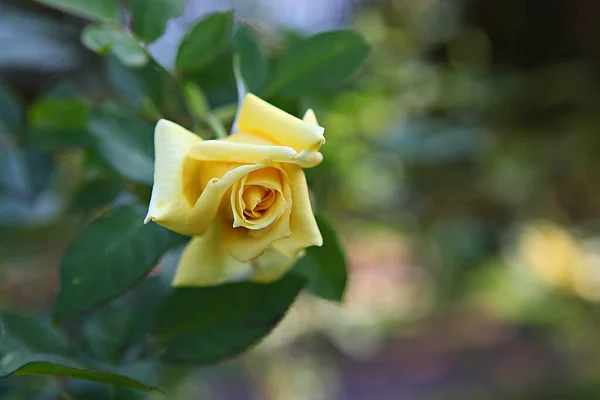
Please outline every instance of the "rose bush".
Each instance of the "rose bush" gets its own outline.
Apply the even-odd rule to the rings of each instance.
[[[321,246],[323,241],[313,214],[306,179],[302,169],[318,165],[322,160],[321,147],[325,142],[323,128],[319,126],[312,110],[308,110],[302,120],[287,113],[249,93],[244,100],[239,114],[238,131],[223,140],[205,140],[175,123],[162,119],[157,123],[155,131],[155,150],[156,154],[154,184],[146,222],[153,221],[173,231],[193,237],[181,256],[173,284],[177,286],[206,286],[247,279],[254,281],[269,282],[281,277],[308,246]]]
[[[51,81],[27,80],[27,94],[0,83],[0,138],[4,168],[12,178],[0,183],[6,195],[3,222],[47,242],[35,232],[62,232],[71,240],[68,246],[60,236],[52,249],[66,248],[59,264],[60,284],[50,316],[46,301],[35,313],[0,309],[0,384],[11,398],[32,398],[36,389],[43,398],[146,398],[145,392],[177,391],[182,379],[200,366],[236,357],[258,343],[281,322],[302,291],[333,302],[342,302],[347,282],[346,258],[335,231],[324,215],[313,216],[304,170],[322,162],[323,129],[310,109],[301,120],[246,92],[250,91],[291,113],[308,100],[323,108],[358,75],[369,56],[369,44],[356,32],[344,29],[288,40],[288,36],[271,35],[234,15],[234,10],[212,12],[187,25],[171,63],[156,59],[151,44],[164,33],[170,19],[185,12],[185,0],[135,1],[100,0],[92,2],[65,0],[37,0],[41,4],[13,14],[18,20],[48,18],[50,32],[65,26],[59,40],[69,52],[61,58],[84,61],[73,74],[52,74]],[[174,280],[169,273],[172,251],[185,245]],[[159,372],[168,364],[178,364],[179,378]],[[13,375],[36,376],[20,384],[19,378],[2,380]],[[81,46],[73,46],[73,35],[80,31]],[[193,124],[193,134],[176,123]],[[84,47],[103,58],[84,55]],[[26,236],[9,235],[15,244]],[[44,28],[31,37],[45,38]],[[225,126],[234,126],[229,138]]]

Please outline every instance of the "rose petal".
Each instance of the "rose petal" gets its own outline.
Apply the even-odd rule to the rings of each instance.
[[[290,257],[270,246],[261,257],[251,263],[254,270],[254,272],[250,279],[252,281],[264,283],[271,282],[280,278],[292,268],[296,260],[296,257]]]
[[[181,256],[173,282],[173,286],[179,287],[184,286],[207,286],[244,280],[250,277],[254,272],[249,262],[238,261],[229,254],[223,245],[223,242],[220,236],[220,221],[215,221],[204,235],[195,237],[188,243]]]
[[[251,172],[266,167],[257,163],[256,165],[244,165],[234,168],[226,173],[220,178],[214,178],[209,181],[195,204],[190,214],[188,221],[189,224],[194,226],[197,231],[204,232],[212,223],[218,211],[224,196],[231,186],[239,179]]]
[[[305,113],[304,118],[303,116],[303,121],[311,125],[317,126],[319,125],[318,122],[317,118],[313,110],[312,109],[308,109]]]
[[[271,140],[265,137],[246,132],[239,132],[232,134],[222,140],[226,142],[231,142],[238,143],[259,145],[278,146],[278,144]],[[285,147],[290,147],[288,146],[282,146]]]
[[[278,144],[291,147],[299,152],[305,149],[318,151],[325,141],[323,134],[324,128],[303,121],[268,103],[252,94],[247,94],[245,98],[241,109],[238,123],[240,132],[246,132],[265,137],[273,141]]]
[[[277,241],[272,244],[273,248],[293,258],[298,257],[301,252],[307,247],[312,246],[322,246],[323,240],[313,213],[311,204],[305,175],[300,167],[293,165],[287,165],[286,170],[292,192],[292,209],[290,219],[290,226],[291,236]]]
[[[254,260],[261,256],[274,242],[290,236],[290,218],[292,211],[292,207],[288,206],[283,206],[285,207],[277,220],[276,220],[269,226],[259,230],[250,230],[244,227],[239,227],[235,228],[228,224],[224,223],[222,227],[222,235],[223,243],[229,253],[235,258],[242,261]],[[286,198],[291,197],[291,190],[287,185],[281,198],[284,203]],[[279,207],[278,204],[273,207]]]
[[[190,150],[189,157],[199,160],[208,161],[219,161],[226,160],[231,162],[244,163],[259,163],[269,165],[277,162],[294,163],[304,168],[314,167],[320,163],[323,158],[322,154],[317,151],[308,149],[304,149],[298,152],[291,147],[265,144],[241,143],[236,136],[240,135],[244,139],[251,141],[255,143],[259,141],[254,140],[254,135],[246,133],[233,134],[230,140],[208,140],[193,146]]]
[[[230,199],[231,206],[233,213],[233,228],[242,227],[252,230],[261,230],[268,226],[284,212],[287,203],[283,195],[281,171],[273,167],[266,167],[250,173],[243,178],[237,181],[232,188]],[[245,209],[253,209],[249,203],[244,200],[247,191],[251,192],[253,187],[259,188],[264,191],[265,187],[277,192],[273,205],[263,213],[261,217],[255,219],[249,220],[244,214]],[[258,202],[262,199],[258,198]],[[251,202],[253,200],[247,199]]]
[[[154,183],[148,213],[144,222],[154,221],[171,230],[188,235],[197,234],[196,228],[187,221],[191,211],[191,206],[182,195],[183,187],[183,169],[187,152],[196,144],[202,142],[201,138],[169,120],[160,119],[155,128],[155,154]]]

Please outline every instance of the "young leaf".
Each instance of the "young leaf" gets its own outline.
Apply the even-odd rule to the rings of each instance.
[[[81,41],[85,47],[101,55],[113,54],[124,64],[130,67],[141,67],[147,64],[149,58],[147,53],[143,47],[137,42],[135,38],[111,26],[102,26],[88,25],[83,30],[81,36]]]
[[[233,16],[232,12],[224,12],[222,13],[215,13],[200,21],[194,25],[181,42],[176,59],[176,67],[178,71],[184,73],[197,72],[219,55],[224,48],[228,45],[230,38],[233,20]]]
[[[182,14],[187,0],[130,0],[128,6],[133,14],[132,29],[141,39],[147,43],[151,43],[160,37],[163,33],[166,27],[167,21]]]
[[[291,305],[304,284],[304,279],[288,274],[280,280],[271,284],[241,283],[228,284],[215,287],[191,288],[177,288],[167,298],[158,316],[156,335],[158,343],[164,347],[164,358],[169,361],[180,362],[211,363],[239,354],[262,339],[277,325]]]
[[[267,96],[271,96],[275,94],[285,97],[296,97],[334,88],[344,83],[359,70],[366,59],[369,52],[369,46],[363,38],[356,32],[345,30],[339,30],[320,34],[294,43],[281,55],[277,61],[272,81],[265,91]]]
[[[260,92],[268,74],[268,62],[266,54],[256,33],[252,27],[246,24],[240,24],[235,31],[233,36],[234,50],[239,58],[239,66],[241,74],[249,92],[257,94]]]
[[[317,296],[328,300],[337,301],[342,301],[347,282],[347,271],[345,255],[334,230],[324,219],[317,217],[317,222],[323,238],[323,247],[307,247],[305,256],[299,260],[293,270],[294,273],[304,277],[308,280],[307,289]]]
[[[36,0],[39,2],[46,5],[81,17],[103,22],[116,22],[118,18],[118,11],[117,0]]]
[[[37,375],[61,377],[65,377],[103,383],[151,392],[158,393],[164,393],[157,388],[147,385],[139,381],[123,375],[111,372],[87,368],[74,361],[64,358],[51,355],[39,354],[33,354],[31,355],[15,352],[6,354],[0,361],[0,378],[2,378],[13,375],[17,376],[22,375]]]
[[[0,314],[0,341],[4,341],[9,336],[13,343],[18,343],[18,347],[22,350],[33,352],[61,354],[67,354],[69,351],[69,346],[66,338],[56,328],[52,327],[49,319],[42,316],[38,316],[21,314],[9,311],[2,311]]]
[[[176,246],[186,239],[155,224],[143,224],[145,209],[138,206],[127,206],[112,211],[93,222],[72,242],[63,258],[60,268],[61,286],[54,312],[53,319],[56,324],[91,308],[107,302],[133,287],[146,277],[156,265],[159,259],[167,250]]]
[[[88,121],[88,129],[96,141],[96,145],[100,154],[112,167],[125,177],[133,181],[148,184],[153,182],[154,157],[153,140],[153,127],[145,122],[131,115],[120,114],[107,109],[95,110]]]

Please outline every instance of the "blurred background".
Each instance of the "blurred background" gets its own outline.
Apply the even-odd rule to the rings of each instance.
[[[310,97],[304,105],[313,107],[326,131],[325,162],[308,172],[316,210],[332,220],[344,242],[351,268],[344,306],[304,295],[283,322],[267,340],[240,359],[190,372],[172,395],[174,399],[274,400],[459,399],[600,399],[600,118],[600,3],[590,0],[260,0],[249,1],[189,0],[185,14],[169,22],[166,34],[149,47],[153,55],[167,69],[172,67],[177,45],[189,27],[208,12],[235,8],[236,17],[251,22],[273,49],[290,38],[349,26],[364,35],[373,48],[368,65],[346,89]],[[101,99],[109,91],[134,92],[114,60],[101,58],[82,48],[78,38],[85,22],[27,0],[0,0],[0,309],[50,310],[57,290],[57,267],[63,250],[80,227],[103,206],[125,201],[140,189],[117,180],[99,158],[80,147],[81,130],[85,128],[85,111],[75,99]],[[230,75],[218,70],[202,83],[215,107],[230,102],[234,93],[220,90],[219,79]]]

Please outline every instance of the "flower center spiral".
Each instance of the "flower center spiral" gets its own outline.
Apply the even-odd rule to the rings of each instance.
[[[283,192],[284,181],[280,171],[276,168],[270,167],[266,167],[251,173],[241,179],[232,187],[231,204],[233,215],[233,227],[243,227],[252,230],[259,230],[267,227],[279,218],[286,209],[287,203]]]
[[[254,219],[262,217],[265,211],[269,209],[273,204],[277,195],[273,189],[257,185],[253,185],[245,188],[242,196],[242,200],[245,206],[243,214],[248,219]]]

